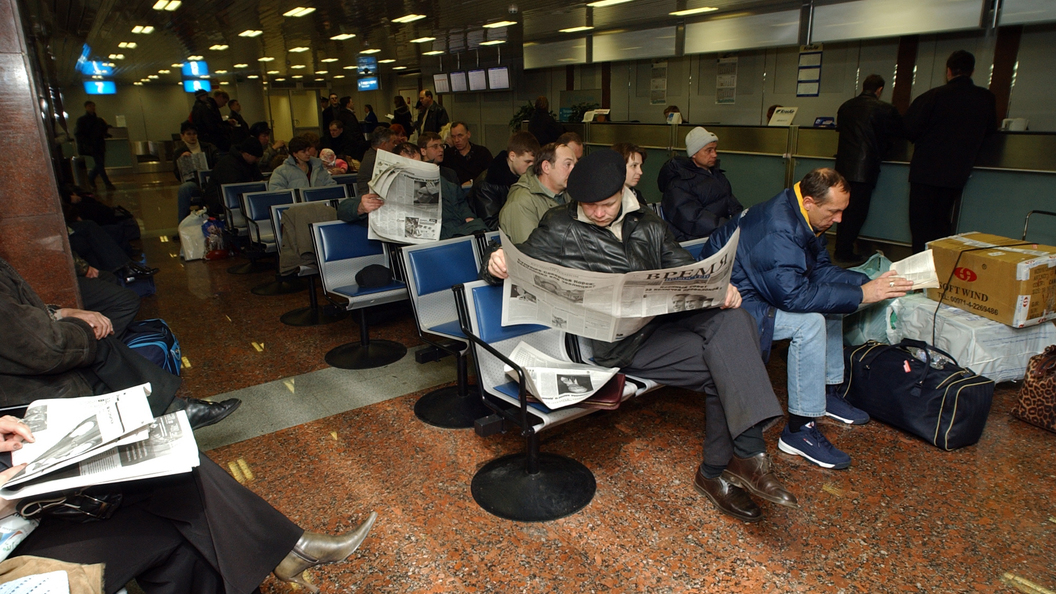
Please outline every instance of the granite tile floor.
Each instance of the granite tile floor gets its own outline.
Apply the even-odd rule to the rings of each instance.
[[[763,504],[766,521],[751,526],[718,514],[692,487],[693,472],[701,456],[703,412],[699,396],[685,390],[664,389],[622,406],[545,432],[541,450],[574,458],[592,470],[599,486],[592,502],[577,514],[549,523],[515,523],[491,516],[474,503],[468,488],[474,472],[489,460],[523,449],[523,439],[511,433],[482,439],[469,430],[442,430],[422,424],[412,412],[419,394],[455,378],[451,359],[420,365],[411,356],[382,370],[350,371],[327,368],[322,356],[328,349],[359,336],[354,319],[316,328],[286,328],[277,316],[307,302],[306,294],[258,298],[248,289],[269,279],[267,274],[235,276],[225,270],[239,261],[183,263],[174,255],[179,245],[159,240],[175,229],[175,187],[159,176],[118,179],[110,200],[127,206],[146,223],[144,249],[152,265],[159,266],[158,295],[145,299],[140,317],[163,317],[172,325],[190,362],[181,395],[205,398],[241,397],[244,407],[225,422],[198,432],[205,453],[306,529],[342,532],[375,509],[380,517],[368,541],[348,562],[311,571],[310,578],[325,592],[656,592],[894,593],[1049,592],[1056,590],[1056,437],[1008,416],[1017,387],[1000,385],[982,441],[973,447],[946,453],[877,422],[856,428],[823,422],[825,434],[854,458],[851,468],[841,471],[823,470],[775,451],[780,426],[766,432],[778,473],[800,498],[800,510]],[[373,335],[403,342],[412,350],[421,346],[406,309],[393,308],[372,320]],[[777,393],[784,401],[785,365],[779,350],[767,368]],[[266,593],[288,592],[293,588],[270,577],[261,588]]]

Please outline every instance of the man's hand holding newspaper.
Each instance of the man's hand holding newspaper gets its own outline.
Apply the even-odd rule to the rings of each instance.
[[[422,243],[440,240],[442,213],[439,167],[435,164],[421,162],[384,151],[379,151],[369,186],[374,195],[383,202],[383,206],[374,204],[365,207],[361,199],[361,209],[369,212],[368,238],[401,243]]]

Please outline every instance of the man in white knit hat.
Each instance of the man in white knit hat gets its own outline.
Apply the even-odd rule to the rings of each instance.
[[[663,193],[662,204],[664,216],[669,223],[678,242],[705,237],[743,209],[733,194],[731,186],[720,167],[717,152],[718,137],[702,127],[695,127],[686,136],[687,157],[675,157],[664,165],[658,177],[659,190]]]

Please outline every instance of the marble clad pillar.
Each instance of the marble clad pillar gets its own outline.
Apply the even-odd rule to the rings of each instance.
[[[3,158],[0,165],[0,256],[11,264],[30,284],[45,302],[78,307],[79,300],[73,263],[45,132],[35,85],[41,75],[32,71],[16,0],[0,0],[0,137],[3,143]]]

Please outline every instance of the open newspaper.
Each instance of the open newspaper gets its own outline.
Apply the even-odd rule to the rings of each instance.
[[[576,404],[591,397],[607,383],[620,369],[610,368],[564,361],[551,357],[521,341],[510,354],[510,359],[519,365],[525,372],[525,383],[528,391],[549,408],[555,409]],[[520,378],[512,367],[504,366],[508,376],[516,381]]]
[[[657,315],[719,306],[724,302],[739,239],[739,228],[720,251],[705,260],[676,268],[620,274],[602,273],[571,269],[533,259],[516,248],[504,233],[500,234],[509,276],[504,283],[502,325],[538,324],[561,329],[576,335],[607,342],[618,341],[636,332]]]
[[[208,162],[206,153],[201,152],[182,155],[177,159],[177,163],[180,173],[180,178],[182,182],[191,181],[197,181],[197,171],[205,171],[210,169]]]
[[[384,205],[369,214],[368,238],[401,243],[424,243],[440,240],[442,213],[439,167],[434,164],[417,161],[385,151],[378,151],[372,178],[369,183],[370,189],[385,201]]]
[[[35,441],[12,453],[12,465],[28,463],[24,470],[17,474],[0,489],[0,498],[16,499],[86,486],[147,478],[188,472],[199,464],[198,451],[186,414],[182,411],[154,419],[147,401],[151,384],[143,385],[102,396],[34,401],[27,410],[24,421],[33,433]]]
[[[932,288],[939,288],[940,284],[934,262],[933,251],[929,249],[892,264],[890,269],[895,270],[898,276],[913,282],[913,290]]]

